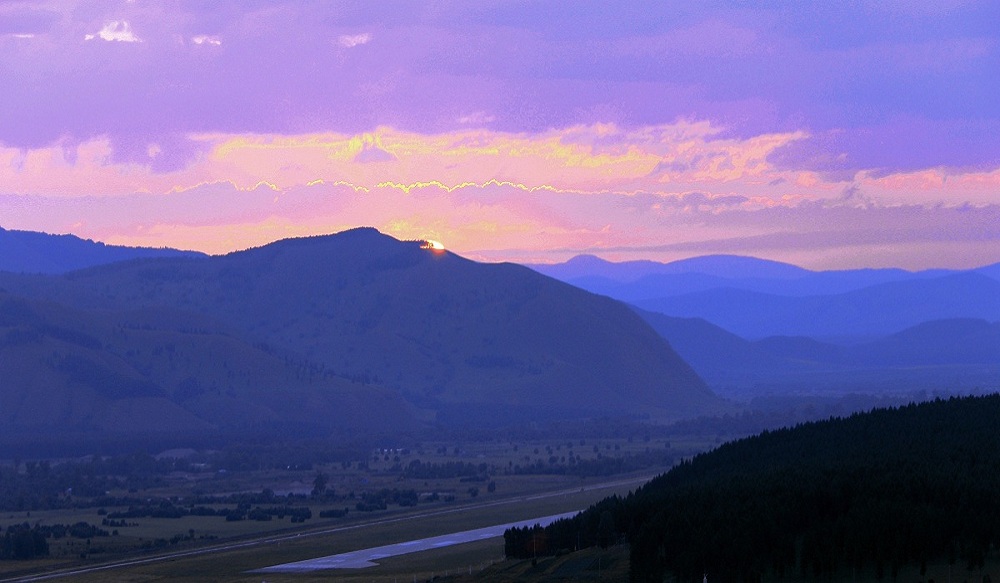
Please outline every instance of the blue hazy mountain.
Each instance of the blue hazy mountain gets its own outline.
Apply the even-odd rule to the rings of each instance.
[[[996,323],[1000,318],[1000,263],[968,271],[880,269],[812,271],[739,257],[738,267],[726,272],[724,260],[699,258],[666,264],[643,262],[612,264],[592,257],[558,266],[535,266],[585,289],[632,303],[640,313],[714,389],[729,396],[748,399],[758,395],[962,391],[1000,389],[1000,341]]]
[[[987,276],[1000,281],[1000,263],[994,264],[982,267],[975,270],[976,272]]]
[[[192,256],[200,256],[200,253],[164,248],[150,248],[118,246],[82,239],[73,235],[54,235],[29,231],[7,230],[0,228],[0,270],[19,273],[33,273],[58,274],[94,266],[137,258]]]
[[[733,278],[696,272],[645,275],[636,280],[623,282],[599,276],[580,276],[564,281],[590,291],[629,302],[662,298],[717,289],[727,288],[773,295],[798,297],[844,293],[882,284],[904,281],[929,279],[955,273],[947,270],[931,270],[913,273],[898,269],[866,269],[845,271],[809,272],[797,278],[769,278],[755,277]]]
[[[1000,282],[978,272],[964,272],[924,279],[918,278],[875,285],[839,294],[800,296],[785,296],[731,288],[722,288],[635,302],[641,308],[673,316],[703,318],[744,338],[757,339],[775,335],[808,336],[820,339],[859,339],[883,336],[927,321],[958,318],[971,318],[992,321],[1000,320]]]
[[[833,344],[801,336],[773,336],[754,341],[744,339],[700,318],[678,318],[635,308],[637,312],[714,388],[739,397],[786,393],[818,393],[948,391],[1000,389],[1000,323],[974,319],[954,319],[926,322],[877,339],[850,345]]]
[[[579,255],[562,264],[527,264],[530,268],[560,280],[567,281],[582,277],[599,277],[620,282],[634,281],[646,276],[652,275],[696,273],[733,279],[739,278],[795,279],[809,273],[804,269],[790,264],[744,256],[732,255],[713,255],[696,257],[667,263],[639,260],[641,261],[610,262],[592,255]]]
[[[743,338],[758,339],[773,336],[807,336],[825,340],[852,342],[879,337],[931,320],[969,318],[991,321],[1000,319],[1000,263],[966,271],[935,269],[913,272],[895,268],[813,271],[783,263],[740,256],[707,256],[666,263],[643,261],[613,263],[591,256],[580,256],[560,265],[534,265],[532,268],[587,290],[633,304],[644,309],[682,318],[701,318]]]
[[[790,264],[741,256],[712,255],[665,263],[639,261],[612,263],[593,256],[578,256],[565,263],[550,265],[535,264],[529,266],[538,271],[590,291],[629,302],[667,297],[720,288],[729,288],[785,296],[801,296],[842,293],[880,284],[917,279],[927,279],[955,273],[950,270],[935,269],[912,272],[896,268],[819,271],[807,270]],[[979,272],[1000,280],[1000,266],[982,267]]]

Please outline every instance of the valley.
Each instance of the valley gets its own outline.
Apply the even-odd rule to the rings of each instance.
[[[249,573],[263,568],[581,510],[644,490],[651,479],[739,440],[793,426],[957,395],[984,395],[1000,390],[995,265],[967,272],[816,272],[751,258],[708,257],[672,264],[612,264],[589,258],[544,268],[589,292],[513,264],[479,264],[415,241],[399,241],[369,228],[287,241],[217,257],[186,254],[116,260],[62,273],[0,273],[0,555],[0,580],[25,581],[64,577],[85,581],[146,579],[245,581],[322,579],[325,573]],[[598,544],[589,525],[577,542],[529,559],[510,551],[499,537],[381,559],[376,566],[337,572],[345,580],[557,580],[569,573],[583,581],[629,573],[623,548]],[[850,311],[852,323],[830,315]]]
[[[1000,390],[1000,263],[967,270],[930,270],[874,269],[813,271],[785,263],[732,255],[713,255],[665,263],[642,261],[614,263],[583,255],[561,264],[532,266],[536,271],[627,303],[679,353],[718,395],[757,407],[765,400],[798,398],[804,403],[811,399],[837,400],[852,395],[923,399],[936,395],[983,394]]]
[[[716,443],[696,435],[645,431],[639,426],[620,425],[602,437],[594,437],[596,426],[583,439],[564,433],[486,441],[466,434],[455,440],[408,442],[405,447],[374,447],[360,459],[286,467],[267,467],[266,455],[233,451],[214,457],[192,451],[166,453],[187,458],[123,456],[105,460],[105,467],[130,474],[133,484],[89,498],[82,488],[59,492],[50,509],[14,510],[17,500],[4,500],[0,530],[26,523],[33,529],[85,523],[94,527],[83,537],[68,535],[49,539],[47,557],[0,562],[0,580],[27,581],[47,572],[72,574],[72,580],[124,580],[155,573],[184,581],[184,572],[212,573],[216,580],[246,581],[243,571],[341,552],[586,508],[594,501],[611,494],[624,495],[681,459],[690,457]],[[481,568],[502,558],[502,540],[496,536],[490,544],[477,543],[433,552],[445,555],[434,559],[435,571]],[[46,472],[61,479],[93,473],[97,466],[80,461],[63,460],[52,464],[25,463],[20,473],[26,477]],[[379,578],[427,560],[425,552],[364,570],[364,576]],[[221,468],[205,460],[230,460],[242,459],[246,465]],[[10,465],[2,465],[0,476],[8,487],[12,482]],[[308,508],[308,518],[296,523],[295,515]]]

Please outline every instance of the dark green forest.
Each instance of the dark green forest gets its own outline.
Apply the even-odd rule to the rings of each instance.
[[[948,399],[879,410],[782,429],[735,441],[681,463],[627,496],[607,498],[576,517],[543,528],[510,529],[504,536],[508,556],[526,558],[592,546],[630,543],[631,581],[661,581],[669,574],[682,581],[700,581],[706,572],[712,581],[756,581],[793,576],[825,578],[863,573],[893,580],[904,565],[925,569],[928,563],[945,561],[977,569],[1000,541],[1000,395]]]

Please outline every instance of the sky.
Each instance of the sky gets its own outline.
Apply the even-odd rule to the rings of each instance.
[[[401,239],[434,239],[467,258],[490,261],[557,262],[585,252],[613,260],[669,260],[714,253],[754,255],[819,269],[895,266],[965,268],[1000,262],[1000,8],[996,1],[916,0],[786,2],[398,1],[163,0],[55,1],[0,0],[0,228],[72,234],[113,244],[170,247],[224,253],[287,238],[370,226]]]

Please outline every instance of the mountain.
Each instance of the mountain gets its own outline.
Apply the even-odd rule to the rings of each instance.
[[[926,322],[872,342],[850,348],[847,352],[854,362],[869,364],[882,363],[893,366],[927,367],[936,365],[979,364],[1000,365],[1000,323],[968,318],[961,318]]]
[[[450,253],[425,249],[421,242],[401,242],[371,229],[356,229],[335,235],[284,240],[267,246],[218,257],[159,258],[104,265],[60,276],[0,275],[0,286],[10,293],[39,298],[89,312],[181,311],[220,322],[251,344],[263,343],[280,356],[315,364],[326,374],[345,379],[359,379],[395,392],[441,421],[471,423],[601,415],[638,415],[662,420],[717,411],[720,403],[691,368],[652,329],[622,303],[577,289],[514,264],[478,264]]]
[[[1000,263],[994,264],[982,267],[975,270],[976,272],[996,280],[1000,281]]]
[[[671,275],[692,273],[733,279],[740,278],[794,279],[809,272],[804,269],[790,264],[744,256],[730,255],[713,255],[696,257],[667,263],[643,261],[610,262],[591,255],[579,255],[562,264],[529,264],[528,267],[562,281],[568,281],[584,277],[599,277],[620,282],[629,282],[651,275]]]
[[[841,347],[801,337],[772,337],[757,341],[748,341],[701,318],[678,318],[634,308],[637,313],[662,335],[685,361],[689,362],[698,374],[715,390],[730,397],[745,400],[758,396],[776,393],[799,394],[812,391],[831,392],[848,392],[859,388],[857,374],[859,366],[848,365],[840,356]]]
[[[716,289],[732,289],[781,296],[800,297],[844,293],[886,283],[913,280],[923,280],[955,273],[944,270],[931,270],[913,273],[897,269],[870,269],[844,271],[810,272],[798,278],[731,278],[694,272],[671,274],[649,274],[633,281],[622,282],[599,276],[583,276],[565,280],[569,283],[586,290],[629,302],[664,298]]]
[[[606,277],[589,275],[571,278],[563,281],[585,290],[617,299],[621,301],[630,302],[667,297],[733,286],[735,282],[727,278],[699,273],[679,273],[675,274],[652,274],[643,276],[636,280],[624,282]],[[754,288],[748,280],[740,280],[738,286]],[[775,280],[761,280],[770,283]],[[776,280],[784,282],[788,280]]]
[[[683,359],[687,362],[711,385],[729,383],[734,376],[757,377],[765,373],[771,373],[788,365],[785,359],[766,350],[701,318],[678,318],[635,308],[636,312],[658,333],[665,338]]]
[[[1000,389],[1000,324],[974,319],[955,319],[926,322],[874,340],[847,346],[823,342],[800,336],[773,336],[754,341],[746,340],[702,319],[672,317],[635,308],[636,312],[661,334],[713,389],[736,398],[746,399],[761,395],[783,393],[789,394],[818,393],[949,391]]]
[[[756,339],[777,335],[838,339],[872,338],[888,334],[931,320],[958,318],[973,318],[991,321],[1000,320],[1000,281],[975,272],[962,272],[928,279],[916,279],[880,284],[840,294],[792,297],[727,288],[721,288],[669,297],[635,302],[640,308],[680,317],[700,317],[745,338]]]
[[[709,256],[670,263],[640,262],[611,263],[594,257],[577,257],[564,264],[534,267],[594,293],[629,302],[716,391],[740,399],[765,394],[979,390],[1000,385],[1000,361],[993,323],[1000,318],[1000,263],[966,271],[935,269],[912,272],[899,269],[872,269],[815,271],[743,257]]]
[[[952,270],[934,269],[912,272],[895,268],[813,271],[783,263],[740,256],[717,255],[697,257],[668,263],[645,261],[614,263],[591,256],[577,256],[563,264],[530,266],[536,270],[586,290],[629,302],[662,298],[715,289],[728,288],[774,295],[798,297],[844,293],[880,284],[919,279],[928,279],[958,273]],[[1000,265],[980,268],[977,272],[1000,280]]]
[[[158,257],[202,256],[200,253],[165,249],[117,246],[81,239],[73,235],[54,235],[28,231],[6,230],[0,227],[0,271],[23,273],[41,273],[52,274],[63,273],[88,267],[132,259]]]
[[[204,316],[168,309],[89,312],[0,292],[0,437],[29,439],[38,435],[160,435],[186,438],[231,434],[251,434],[279,431],[285,434],[329,434],[331,429],[385,431],[417,426],[411,408],[390,391],[329,375],[316,365],[285,360],[266,347],[250,345],[232,331]]]

